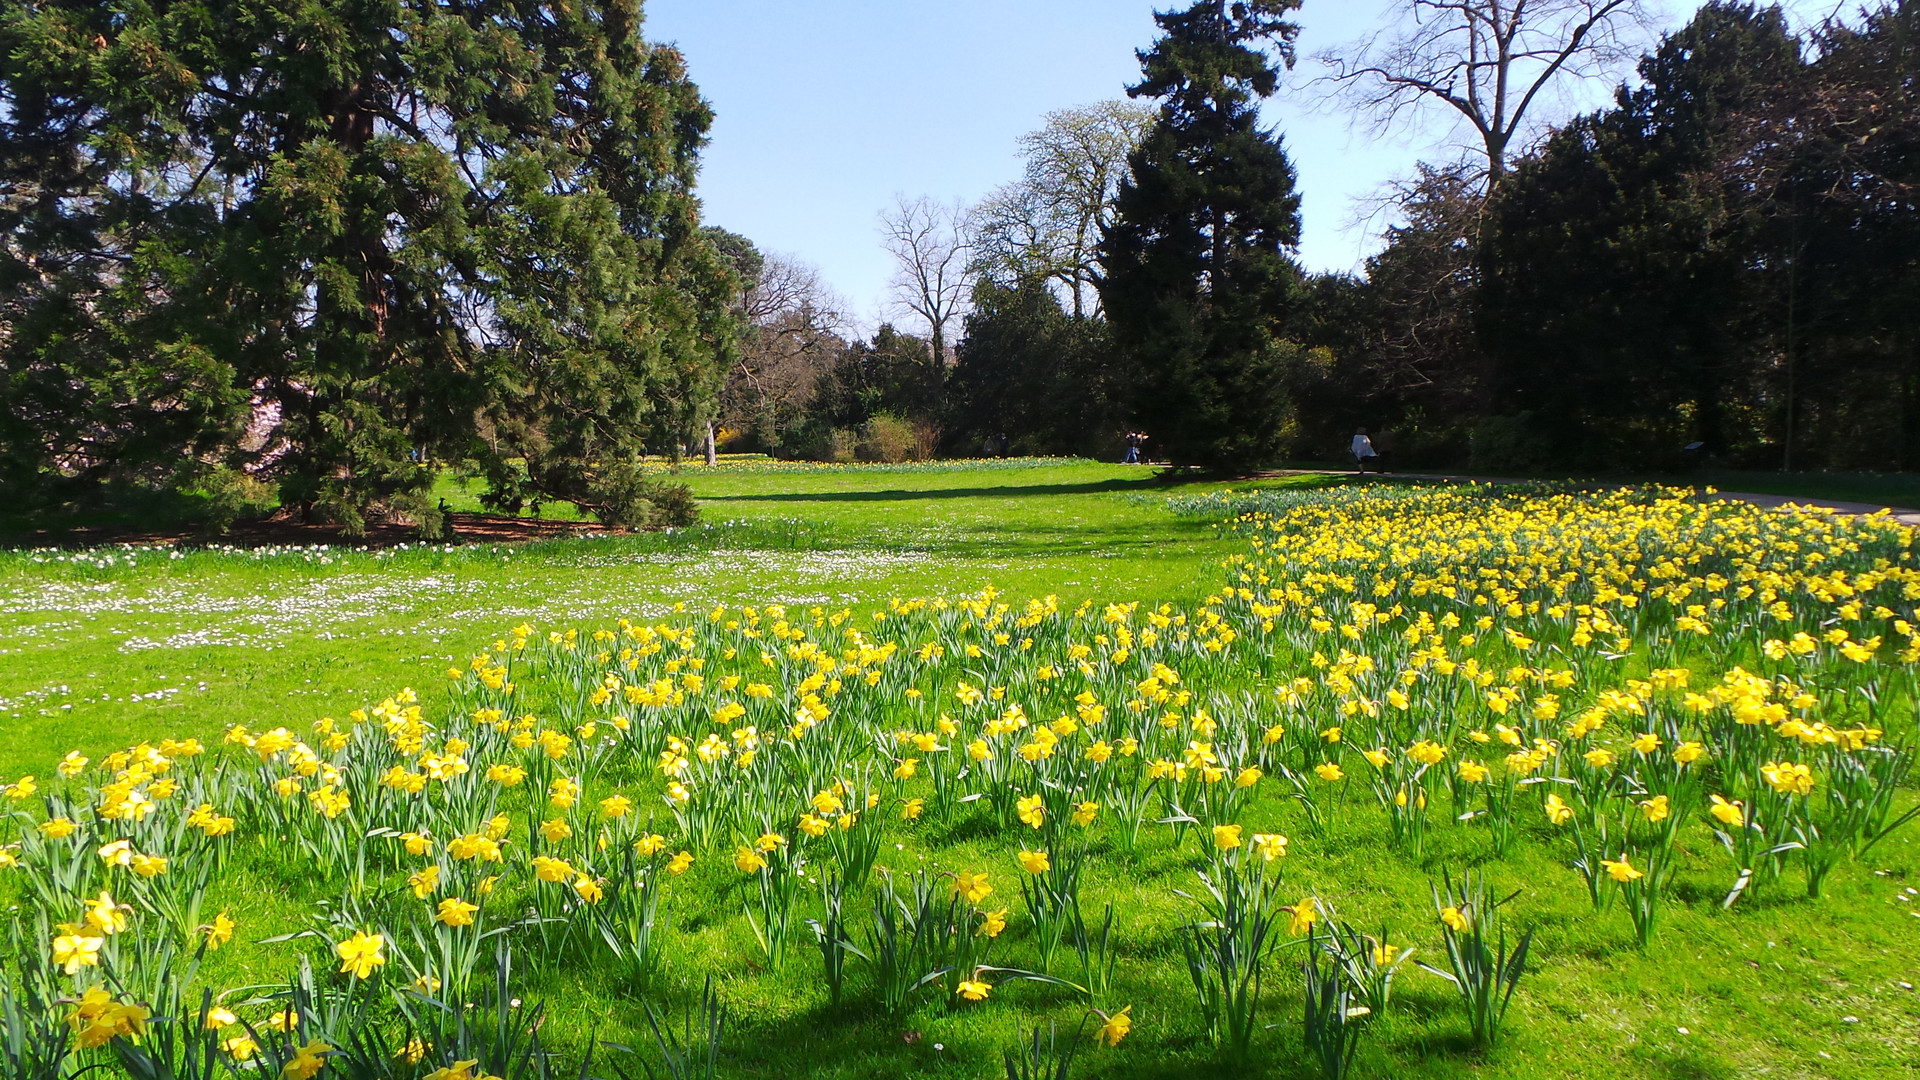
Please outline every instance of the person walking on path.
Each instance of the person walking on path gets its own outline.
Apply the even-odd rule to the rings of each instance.
[[[1141,462],[1140,450],[1145,438],[1141,433],[1129,432],[1126,438],[1127,449],[1122,464],[1137,464]]]
[[[1359,475],[1364,476],[1370,464],[1374,464],[1376,473],[1382,471],[1377,464],[1378,456],[1365,428],[1361,428],[1356,431],[1351,444],[1351,452],[1358,465]]]

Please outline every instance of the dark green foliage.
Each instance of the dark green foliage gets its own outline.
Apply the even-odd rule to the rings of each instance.
[[[840,350],[830,369],[819,375],[807,411],[780,434],[778,456],[814,460],[847,460],[857,456],[870,460],[902,460],[907,456],[920,456],[918,443],[932,441],[915,434],[912,453],[897,453],[901,430],[930,430],[938,390],[927,364],[927,341],[898,331],[890,324],[882,324],[870,342],[855,341]]]
[[[1117,384],[1109,330],[1105,321],[1068,315],[1056,293],[1044,283],[1032,282],[1010,290],[987,282],[977,288],[958,353],[958,363],[947,385],[949,416],[944,433],[947,446],[961,455],[976,452],[989,441],[1007,435],[1010,453],[1117,457],[1126,422],[1122,398],[1125,388]]]
[[[1134,416],[1175,463],[1232,472],[1276,458],[1289,412],[1286,377],[1301,350],[1281,336],[1282,322],[1293,302],[1300,274],[1287,253],[1299,240],[1299,204],[1292,167],[1277,136],[1260,128],[1256,103],[1276,89],[1279,72],[1260,45],[1271,40],[1289,65],[1296,28],[1281,17],[1299,6],[1298,0],[1261,0],[1251,3],[1203,0],[1184,11],[1155,15],[1164,35],[1141,59],[1144,78],[1129,94],[1162,99],[1160,117],[1130,161],[1132,176],[1117,195],[1115,223],[1104,233],[1102,300],[1133,383]]]
[[[668,449],[712,406],[716,368],[734,337],[735,266],[700,228],[692,184],[710,116],[676,51],[643,42],[639,0],[596,0],[580,5],[333,0],[289,6],[41,0],[11,6],[0,22],[0,210],[8,236],[0,272],[0,479],[12,499],[47,499],[114,481],[191,486],[236,468],[279,486],[282,503],[357,531],[371,515],[407,515],[431,532],[434,462],[465,462],[491,480],[494,505],[561,499],[622,519],[635,505],[626,473],[645,448]]]
[[[1871,12],[1858,28],[1829,27],[1815,38],[1810,60],[1776,8],[1710,3],[1641,64],[1644,87],[1620,93],[1616,108],[1574,121],[1520,168],[1496,205],[1482,320],[1495,364],[1489,446],[1524,429],[1525,457],[1561,465],[1637,467],[1678,465],[1683,445],[1700,441],[1715,458],[1744,466],[1911,468],[1920,458],[1920,202],[1915,199],[1920,130],[1914,38],[1920,6],[1908,2]]]
[[[1778,176],[1767,213],[1772,252],[1771,331],[1783,360],[1770,387],[1768,465],[1790,460],[1792,467],[1920,470],[1920,3],[1903,0],[1864,12],[1856,25],[1829,25],[1812,36],[1819,55],[1806,78],[1741,124],[1741,143],[1760,166],[1759,177]]]
[[[1298,334],[1328,359],[1298,393],[1299,420],[1290,458],[1347,462],[1351,437],[1357,427],[1366,427],[1395,467],[1455,464],[1465,459],[1474,417],[1483,415],[1487,389],[1486,360],[1475,319],[1479,284],[1477,252],[1485,201],[1467,170],[1421,167],[1417,178],[1400,192],[1403,223],[1387,230],[1388,247],[1368,260],[1366,277],[1324,274],[1309,279]]]
[[[1920,469],[1920,3],[1897,0],[1795,37],[1778,10],[1745,3],[1711,2],[1642,61],[1640,86],[1620,89],[1613,107],[1573,120],[1517,165],[1488,202],[1481,179],[1463,170],[1426,168],[1399,193],[1402,218],[1362,278],[1316,278],[1289,336],[1326,350],[1332,361],[1304,370],[1289,453],[1300,458],[1335,459],[1356,426],[1368,426],[1397,463],[1499,472],[1676,469],[1707,462],[1744,469]]]
[[[1764,243],[1762,221],[1738,176],[1716,166],[1738,152],[1729,116],[1758,107],[1802,75],[1798,47],[1776,9],[1711,4],[1640,65],[1646,86],[1621,96],[1617,109],[1578,120],[1556,135],[1539,158],[1521,164],[1498,205],[1485,316],[1499,363],[1497,394],[1502,412],[1533,415],[1533,431],[1551,459],[1576,465],[1671,465],[1684,445],[1695,440],[1725,446],[1729,392],[1747,382],[1735,368],[1753,356],[1747,344],[1763,278],[1748,271]]]

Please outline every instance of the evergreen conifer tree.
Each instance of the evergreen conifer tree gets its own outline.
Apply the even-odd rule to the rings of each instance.
[[[710,410],[734,331],[734,274],[700,229],[693,184],[710,116],[677,51],[643,41],[641,0],[481,0],[322,0],[286,5],[189,0],[22,0],[0,21],[0,437],[0,481],[14,497],[45,497],[114,481],[211,487],[244,472],[278,484],[285,504],[357,531],[376,512],[403,512],[431,526],[433,463],[457,463],[488,477],[492,504],[571,500],[609,520],[642,521],[654,512],[639,456],[673,446]]]
[[[1287,371],[1302,351],[1281,336],[1282,322],[1301,275],[1287,251],[1298,244],[1300,222],[1294,172],[1277,134],[1260,128],[1257,105],[1277,89],[1278,69],[1262,46],[1272,42],[1282,62],[1291,65],[1297,27],[1283,19],[1301,0],[1201,0],[1185,10],[1155,15],[1163,34],[1150,51],[1139,53],[1144,77],[1129,95],[1161,99],[1159,118],[1131,160],[1131,176],[1118,193],[1115,221],[1103,236],[1101,296],[1132,385],[1136,419],[1174,463],[1234,472],[1268,462],[1278,455],[1288,414]]]

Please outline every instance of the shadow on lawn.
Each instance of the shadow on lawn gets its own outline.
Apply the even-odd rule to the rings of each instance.
[[[1106,493],[1132,490],[1147,486],[1157,486],[1149,477],[1138,480],[1124,479],[1068,484],[999,486],[908,490],[896,489],[865,491],[794,492],[700,496],[701,502],[879,502],[959,498],[1004,498]]]

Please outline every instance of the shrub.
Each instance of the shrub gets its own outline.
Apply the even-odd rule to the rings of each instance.
[[[915,425],[895,417],[883,414],[874,416],[863,425],[854,448],[856,457],[863,461],[897,463],[917,457],[921,439]]]
[[[1535,430],[1535,418],[1530,412],[1516,415],[1487,417],[1474,426],[1470,438],[1470,465],[1474,470],[1520,472],[1535,471],[1547,466],[1550,453]]]
[[[242,471],[225,467],[216,467],[201,478],[198,487],[206,502],[205,529],[211,533],[224,534],[242,517],[264,516],[278,505],[279,497],[277,486],[262,481]]]
[[[688,485],[650,474],[639,464],[621,464],[588,479],[585,485],[586,493],[575,501],[605,524],[642,528],[689,527],[698,520],[698,506]]]

